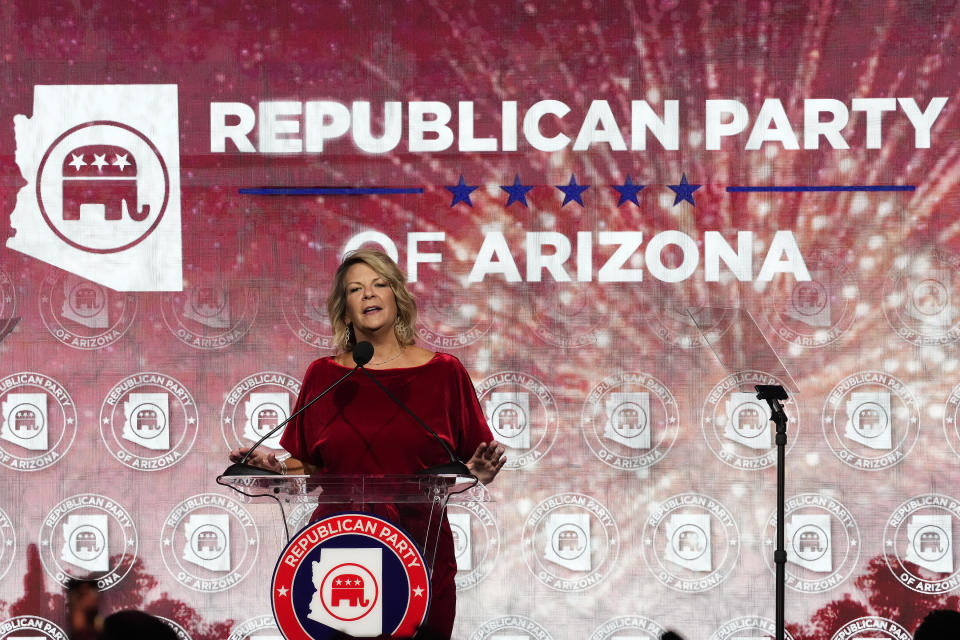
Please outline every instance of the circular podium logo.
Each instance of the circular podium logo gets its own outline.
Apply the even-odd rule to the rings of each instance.
[[[278,627],[288,640],[326,640],[346,634],[359,637],[375,637],[386,634],[392,637],[411,637],[426,617],[431,595],[429,573],[417,544],[405,532],[386,520],[364,513],[340,513],[310,524],[291,539],[280,556],[273,575],[271,600]]]

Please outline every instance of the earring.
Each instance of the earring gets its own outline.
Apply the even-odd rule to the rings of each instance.
[[[350,344],[356,342],[353,329],[352,324],[347,324],[347,343]]]

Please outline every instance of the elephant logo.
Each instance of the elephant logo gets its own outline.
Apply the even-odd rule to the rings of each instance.
[[[356,607],[367,607],[370,602],[368,598],[364,597],[365,583],[361,576],[354,574],[341,574],[334,579],[331,589],[331,605],[334,607],[340,606],[341,601],[347,601],[347,606]]]
[[[15,115],[16,161],[25,182],[17,195],[17,204],[9,219],[15,231],[7,246],[89,281],[120,291],[179,291],[183,290],[177,91],[176,85],[46,85],[35,87],[33,116]]]
[[[62,162],[62,220],[80,220],[81,208],[85,206],[102,207],[104,220],[121,221],[125,211],[135,222],[142,222],[149,217],[151,209],[149,204],[138,205],[137,165],[132,153],[121,147],[113,145],[95,144],[81,146],[67,153]]]

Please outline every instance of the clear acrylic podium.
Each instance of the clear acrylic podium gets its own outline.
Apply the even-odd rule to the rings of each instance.
[[[485,502],[490,500],[488,490],[482,485],[464,476],[416,474],[411,475],[272,475],[220,476],[217,482],[248,497],[272,499],[280,508],[288,541],[309,521],[344,512],[368,513],[385,518],[404,530],[420,547],[427,566],[432,570],[445,510],[448,503]]]

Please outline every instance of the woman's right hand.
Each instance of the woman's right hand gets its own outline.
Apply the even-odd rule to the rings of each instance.
[[[282,465],[274,453],[266,453],[260,449],[256,449],[245,463],[251,466],[279,473],[283,471]],[[230,451],[229,458],[231,462],[238,462],[250,451],[250,447],[244,447]]]

